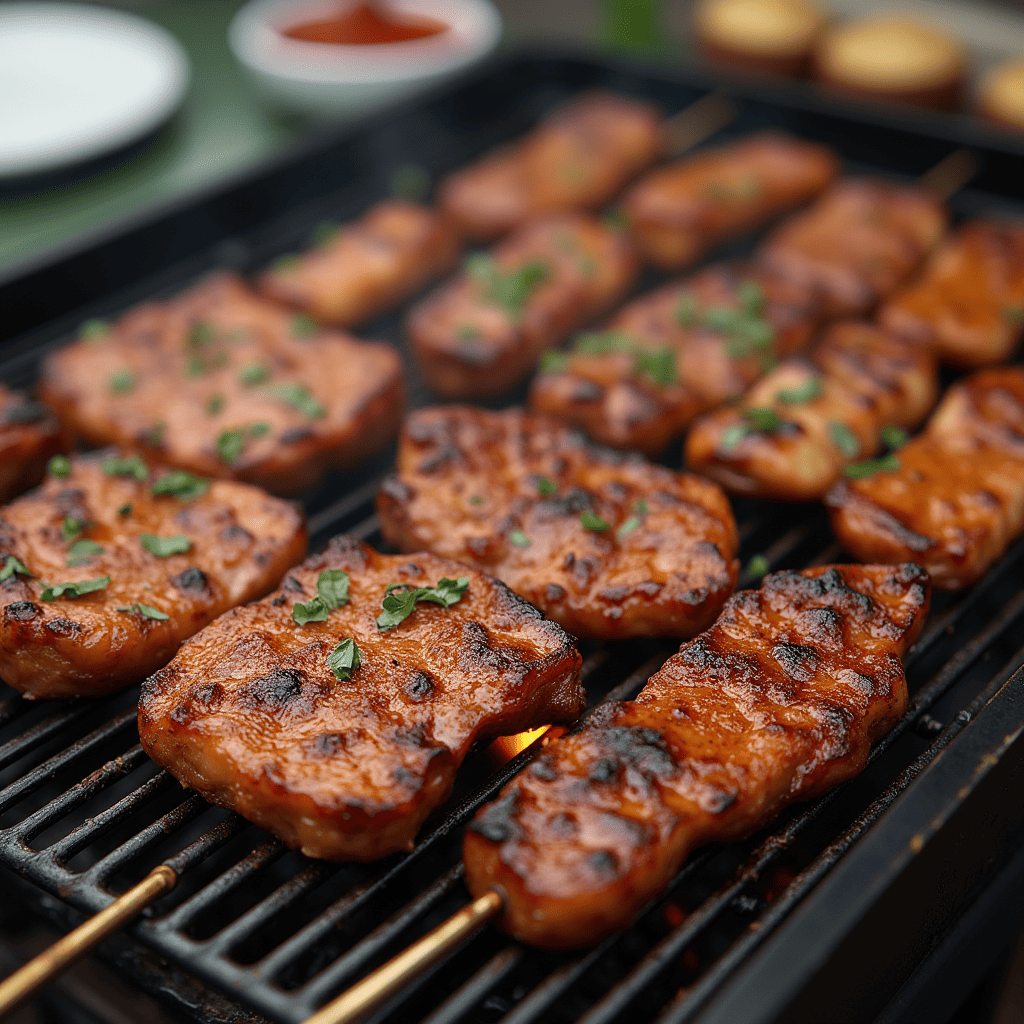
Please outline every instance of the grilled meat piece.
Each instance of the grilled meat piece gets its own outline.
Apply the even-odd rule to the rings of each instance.
[[[44,476],[47,462],[50,457],[67,449],[68,443],[57,420],[46,407],[0,385],[0,502],[6,502],[16,495],[39,483]]]
[[[702,412],[738,396],[763,375],[773,362],[805,347],[819,321],[820,305],[816,294],[758,266],[728,264],[711,267],[686,280],[674,282],[634,300],[614,316],[603,334],[580,336],[569,353],[548,352],[542,360],[542,371],[531,384],[530,407],[583,428],[594,440],[615,448],[639,450],[651,456],[661,453]]]
[[[939,198],[923,189],[876,180],[846,179],[833,186],[807,211],[790,218],[772,233],[761,248],[760,258],[768,265],[808,286],[821,288],[829,315],[865,314],[897,288],[938,243],[948,218]]]
[[[425,206],[399,200],[385,200],[374,205],[357,221],[329,234],[321,245],[298,256],[284,257],[258,279],[261,292],[271,299],[305,311],[324,323],[349,328],[407,297],[454,265],[459,246],[452,225],[439,213]]]
[[[894,459],[869,476],[841,481],[825,497],[833,529],[846,551],[863,560],[895,562],[911,556],[927,568],[937,588],[952,590],[971,584],[989,568],[1024,529],[1024,368],[1012,367],[980,371],[950,387],[922,434],[900,449]]]
[[[943,362],[966,368],[975,368],[1004,361],[1010,357],[1024,335],[1024,222],[971,221],[938,246],[919,278],[884,304],[879,313],[879,322],[892,333],[932,347]]]
[[[498,246],[491,255],[477,254],[468,258],[464,272],[416,305],[407,319],[406,330],[427,383],[442,396],[456,398],[496,396],[507,390],[531,373],[542,350],[554,344],[616,302],[632,284],[638,269],[635,253],[624,235],[589,216],[566,213],[528,224]]]
[[[819,500],[849,465],[879,452],[887,428],[909,428],[917,425],[933,406],[938,394],[938,375],[934,358],[926,348],[899,340],[868,324],[850,322],[833,325],[807,358],[794,356],[749,390],[741,407],[720,408],[697,419],[688,436],[685,449],[687,466],[721,483],[731,493],[789,501]]]
[[[645,103],[597,90],[583,94],[560,108],[531,133],[513,145],[494,150],[475,163],[451,173],[438,187],[439,205],[468,238],[487,240],[512,230],[536,215],[562,211],[596,209],[613,199],[623,186],[661,154],[664,146],[661,116],[656,109]]]
[[[44,485],[0,510],[0,679],[31,697],[58,698],[104,694],[135,683],[169,661],[183,641],[227,609],[267,593],[305,553],[306,535],[302,512],[291,504],[239,483],[204,480],[122,452],[111,451],[54,462]]]
[[[428,550],[472,564],[498,577],[578,637],[614,639],[641,636],[690,637],[712,622],[738,579],[737,532],[729,503],[716,484],[587,444],[581,435],[550,420],[514,408],[495,413],[467,407],[439,407],[412,412],[401,433],[397,477],[384,481],[377,500],[385,537],[402,550]]]
[[[132,310],[99,336],[83,339],[47,358],[40,394],[71,429],[93,444],[115,443],[139,447],[163,461],[200,474],[243,480],[280,494],[297,494],[314,486],[328,469],[356,465],[384,446],[400,422],[404,391],[402,361],[391,345],[361,342],[342,333],[310,331],[308,317],[294,315],[256,296],[236,276],[220,273],[169,301],[148,303]]]
[[[572,722],[582,709],[581,659],[567,634],[499,582],[462,565],[427,554],[387,557],[341,537],[290,573],[276,594],[223,616],[185,644],[173,662],[145,682],[139,709],[139,729],[144,748],[154,760],[214,803],[231,808],[311,856],[335,860],[369,860],[409,848],[426,815],[448,796],[457,768],[476,739],[518,732],[547,722]],[[465,578],[469,586],[450,607],[420,601],[407,619],[385,632],[377,626],[387,588],[395,583],[431,588],[444,578]],[[320,620],[297,625],[292,609],[318,595],[323,572],[348,574],[348,597]],[[347,640],[356,643],[359,660],[336,672],[328,660]]]
[[[506,905],[500,927],[524,941],[552,950],[587,946],[626,926],[649,900],[661,892],[694,847],[713,841],[734,841],[764,826],[789,802],[809,799],[858,774],[865,766],[870,744],[891,729],[904,714],[908,693],[900,660],[919,633],[928,607],[928,578],[916,564],[897,566],[834,566],[769,575],[759,590],[736,593],[713,628],[685,645],[652,677],[635,701],[600,704],[574,733],[558,740],[475,816],[464,838],[465,881],[475,897],[497,886]]]
[[[631,231],[645,258],[665,270],[676,270],[693,262],[718,243],[756,229],[771,218],[818,195],[839,172],[839,160],[830,149],[774,132],[759,132],[730,144],[701,152],[648,173],[626,194],[623,206]]]

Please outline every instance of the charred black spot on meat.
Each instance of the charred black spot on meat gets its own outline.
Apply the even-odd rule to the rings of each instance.
[[[219,684],[214,682],[207,682],[196,686],[191,689],[189,694],[192,699],[198,703],[208,706],[221,699],[224,693],[223,687]]]
[[[201,593],[209,593],[209,581],[207,575],[197,567],[193,566],[185,569],[171,578],[172,584],[178,589],[184,592]]]
[[[607,783],[613,781],[618,775],[619,770],[618,765],[615,761],[604,759],[599,761],[589,773],[588,778],[592,781],[598,783]]]
[[[587,587],[596,574],[600,571],[600,563],[596,560],[590,558],[578,557],[574,559],[571,571],[571,575],[574,583],[581,589]]]
[[[702,803],[706,810],[714,814],[721,813],[733,805],[739,797],[736,791],[729,792],[722,790],[714,790]]]
[[[220,538],[223,542],[236,544],[240,543],[247,544],[251,544],[254,540],[253,535],[247,530],[239,524],[231,524],[223,529],[220,534]]]
[[[71,518],[82,524],[89,522],[92,518],[85,500],[85,490],[74,488],[65,488],[55,494],[53,500],[56,511],[62,516]]]
[[[514,789],[485,807],[469,825],[470,829],[492,842],[501,843],[520,836],[522,832],[515,816],[519,801],[519,791]]]
[[[429,698],[434,692],[435,686],[427,674],[421,671],[403,684],[403,692],[408,700],[413,703],[420,703]]]
[[[398,574],[411,576],[415,578],[419,578],[423,576],[423,572],[422,568],[414,563],[408,562],[399,567]]]
[[[551,835],[556,838],[563,839],[573,839],[578,835],[580,830],[578,821],[569,813],[563,812],[553,816],[548,824]]]
[[[658,595],[662,589],[662,584],[655,581],[645,581],[635,585],[634,589],[645,596],[650,597],[654,597]]]
[[[314,437],[314,431],[307,427],[296,427],[283,432],[280,436],[280,441],[284,444],[290,444],[299,443]]]
[[[574,382],[568,397],[570,402],[583,404],[597,402],[602,399],[605,389],[596,383],[579,377]]]
[[[842,618],[834,608],[813,608],[802,611],[797,617],[797,621],[805,632],[812,638],[820,642],[841,643],[843,639],[842,626]]]
[[[10,620],[15,621],[27,621],[33,619],[41,614],[41,609],[35,603],[28,601],[19,601],[8,605],[5,609],[5,617]]]
[[[458,463],[461,458],[461,453],[455,444],[448,442],[439,446],[419,463],[417,469],[426,474],[434,473],[449,463]]]
[[[552,765],[550,759],[541,756],[531,767],[530,772],[532,775],[544,781],[553,781],[558,778],[558,773]]]
[[[187,725],[191,720],[191,712],[189,708],[186,704],[179,704],[171,711],[169,716],[174,723],[180,725]]]
[[[396,501],[404,503],[412,498],[413,494],[412,488],[397,477],[393,475],[385,478],[380,487],[380,492]]]
[[[599,876],[615,876],[618,871],[618,859],[615,854],[608,850],[599,850],[591,853],[588,857],[588,864]]]
[[[561,496],[555,497],[539,502],[536,506],[538,513],[554,516],[577,516],[593,508],[594,498],[588,491],[579,487],[574,487]]]
[[[281,668],[249,682],[244,690],[259,703],[275,705],[283,705],[295,699],[301,692],[302,686],[306,679],[305,673],[299,670]]]
[[[816,651],[810,647],[793,643],[784,642],[774,646],[771,651],[771,655],[779,664],[787,675],[802,682],[808,682],[814,678],[818,668],[818,657]]]
[[[10,426],[34,424],[45,420],[49,415],[47,408],[40,403],[29,401],[11,403],[0,412],[0,426]]]
[[[605,746],[617,756],[621,762],[647,776],[670,774],[675,768],[675,763],[667,747],[666,742],[662,734],[652,728],[632,726],[613,726],[602,733],[602,740]]]
[[[81,624],[64,618],[56,618],[48,621],[45,624],[46,629],[55,635],[62,638],[67,638],[72,637],[82,631],[83,627]]]
[[[285,578],[282,585],[283,589],[296,594],[305,595],[305,590],[302,583],[293,575],[289,574]]]
[[[317,756],[333,756],[346,747],[346,734],[335,732],[326,732],[315,737],[310,744],[310,751]]]
[[[564,599],[567,594],[566,590],[558,584],[551,583],[546,586],[545,591],[545,600],[551,603],[556,603]]]
[[[598,593],[599,598],[615,603],[621,602],[630,593],[630,587],[621,585],[606,588]]]

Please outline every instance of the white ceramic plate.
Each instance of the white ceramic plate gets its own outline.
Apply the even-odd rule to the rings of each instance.
[[[188,56],[166,31],[133,15],[99,8],[57,3],[0,3],[0,177],[22,176],[47,171],[102,155],[141,138],[167,120],[182,102],[189,80]]]

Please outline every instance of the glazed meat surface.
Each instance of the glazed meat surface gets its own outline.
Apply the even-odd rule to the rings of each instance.
[[[505,904],[501,927],[521,940],[552,950],[588,946],[630,923],[643,906],[664,889],[694,847],[713,841],[732,841],[758,830],[790,802],[809,799],[858,774],[864,768],[871,744],[901,720],[908,698],[901,658],[920,632],[928,605],[928,577],[914,564],[898,566],[835,566],[769,575],[759,590],[736,593],[713,628],[682,647],[647,684],[635,701],[600,704],[575,732],[555,742],[475,817],[465,835],[465,879],[474,897],[498,886]]]
[[[412,308],[405,328],[424,377],[435,392],[448,398],[489,397],[503,393],[526,377],[533,369],[541,352],[614,304],[632,284],[638,269],[635,253],[623,234],[586,215],[566,214],[532,222],[499,245],[491,254],[475,254],[468,259],[463,272]]]
[[[959,367],[975,368],[1004,361],[1012,355],[1024,332],[1024,222],[971,221],[938,246],[919,278],[884,304],[879,313],[879,322],[891,332],[933,348],[943,362]]]
[[[475,163],[454,172],[441,183],[438,194],[439,205],[467,237],[484,240],[506,233],[538,215],[561,211],[595,209],[612,200],[622,187],[660,155],[664,144],[660,113],[648,104],[598,90],[583,95],[559,109],[531,133],[514,145],[493,151]]]
[[[305,553],[306,535],[302,513],[291,504],[245,484],[200,479],[122,452],[103,452],[53,463],[43,486],[0,510],[0,679],[31,697],[60,698],[103,694],[136,683],[169,661],[183,641],[227,609],[266,594]]]
[[[459,246],[452,226],[441,214],[425,206],[399,200],[386,200],[373,205],[360,220],[329,233],[321,245],[300,255],[282,258],[260,277],[259,288],[268,298],[308,313],[324,323],[342,327],[352,327],[404,299],[454,265]]]
[[[579,638],[614,639],[641,636],[690,637],[712,622],[735,585],[738,571],[736,526],[727,499],[714,483],[590,445],[577,432],[519,409],[491,412],[465,407],[439,407],[411,413],[401,433],[397,476],[385,481],[377,498],[385,538],[405,551],[424,549],[472,564],[498,577]]]
[[[815,293],[755,265],[724,264],[709,268],[691,278],[666,285],[629,303],[612,319],[604,333],[580,336],[569,353],[546,352],[530,392],[530,407],[582,428],[595,440],[615,448],[637,450],[654,457],[684,432],[696,415],[742,394],[772,366],[776,361],[805,347],[818,323],[821,306]]]
[[[513,733],[549,722],[572,722],[583,708],[579,655],[565,632],[500,583],[470,568],[430,555],[386,556],[340,537],[289,574],[276,594],[223,616],[185,644],[173,662],[145,682],[139,710],[140,737],[149,756],[216,804],[231,808],[311,856],[337,860],[369,860],[409,848],[426,815],[447,797],[457,768],[476,739]],[[469,584],[451,606],[421,601],[404,621],[383,632],[377,623],[388,586],[432,587],[445,578]],[[341,574],[347,576],[347,595],[319,620],[297,625],[292,610],[316,597],[326,571],[334,588]],[[353,641],[360,660],[347,670],[336,671],[327,659]]]
[[[895,338],[871,325],[848,322],[833,325],[808,356],[788,360],[748,391],[741,406],[718,409],[698,418],[687,437],[685,452],[688,467],[721,483],[731,493],[789,501],[819,500],[843,472],[862,472],[868,465],[862,461],[876,454],[892,428],[914,428],[928,413],[938,396],[938,375],[934,358],[927,349]]]
[[[46,407],[0,385],[0,502],[8,501],[16,495],[39,483],[44,476],[47,462],[51,456],[65,450],[67,446],[56,417]]]
[[[940,240],[948,217],[938,197],[922,189],[873,180],[846,179],[833,186],[807,211],[790,218],[771,234],[761,249],[761,259],[770,266],[804,284],[822,289],[830,315],[856,315],[869,313],[879,301],[890,295],[908,276]]]
[[[235,276],[222,273],[206,280],[173,299],[139,306],[107,328],[53,354],[45,363],[41,394],[73,431],[95,445],[114,443],[141,448],[161,460],[197,473],[246,481],[280,494],[297,494],[314,486],[328,469],[357,465],[385,445],[400,422],[404,394],[403,371],[398,353],[386,343],[363,343],[343,334],[319,331],[305,316],[296,316],[256,296]]]
[[[1024,369],[1017,366],[981,371],[951,386],[923,432],[901,449],[890,463],[867,477],[840,481],[829,493],[826,500],[834,532],[847,551],[863,560],[894,562],[911,556],[928,570],[936,587],[953,590],[977,581],[1024,529]]]
[[[780,213],[812,199],[826,187],[839,171],[839,160],[830,149],[777,133],[764,131],[650,171],[626,195],[623,206],[630,228],[645,258],[665,270],[677,270],[693,262],[718,243],[753,230]]]

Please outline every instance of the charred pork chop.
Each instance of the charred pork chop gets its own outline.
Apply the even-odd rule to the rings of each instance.
[[[67,449],[57,418],[46,407],[0,385],[0,502],[4,502],[41,481],[44,475],[49,457]]]

